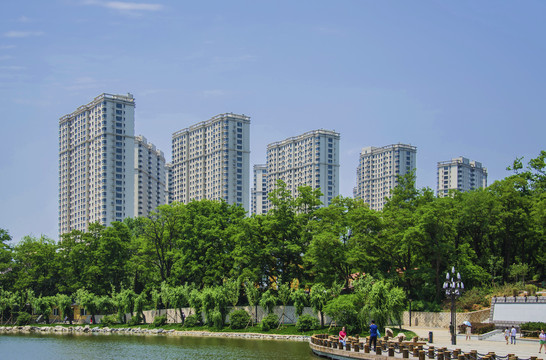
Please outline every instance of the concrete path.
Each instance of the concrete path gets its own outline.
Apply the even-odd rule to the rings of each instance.
[[[517,356],[521,359],[525,359],[531,356],[535,356],[541,359],[546,359],[545,349],[542,349],[542,353],[538,352],[540,346],[538,340],[526,339],[520,339],[519,334],[516,340],[516,345],[507,344],[502,333],[496,334],[484,340],[478,340],[478,336],[473,336],[467,341],[464,334],[459,334],[456,339],[457,345],[451,345],[451,336],[448,329],[442,328],[409,327],[408,329],[416,333],[421,338],[428,338],[430,330],[433,332],[433,343],[426,343],[437,347],[445,347],[451,350],[460,349],[466,352],[476,349],[479,354],[486,354],[489,352],[495,352],[497,355],[504,356],[508,354],[513,354]]]

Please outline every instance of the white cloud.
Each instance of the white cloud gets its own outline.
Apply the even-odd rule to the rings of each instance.
[[[7,55],[4,55],[0,56],[0,61],[13,59],[13,56]]]
[[[32,22],[33,21],[29,18],[25,16],[21,16],[17,19],[19,22],[26,23]]]
[[[163,5],[159,4],[145,3],[125,2],[119,1],[103,1],[89,0],[84,3],[90,5],[102,6],[103,7],[120,11],[124,11],[128,12],[133,11],[158,11],[163,9]]]
[[[0,46],[0,50],[5,50],[15,48],[15,45],[3,45],[5,46]]]
[[[36,36],[41,36],[45,34],[41,31],[9,31],[3,34],[4,37],[13,38],[22,38]]]

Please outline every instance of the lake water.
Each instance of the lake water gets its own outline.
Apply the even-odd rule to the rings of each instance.
[[[265,340],[254,340],[225,338],[128,335],[103,335],[95,334],[73,335],[60,335],[33,334],[29,335],[0,335],[0,359],[79,359],[203,359],[219,359],[223,360],[248,359],[270,360],[277,359],[315,360],[320,358],[313,355],[307,342],[301,342]]]

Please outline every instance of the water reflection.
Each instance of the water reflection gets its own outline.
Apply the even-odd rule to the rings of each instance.
[[[224,360],[239,359],[257,359],[262,360],[285,359],[307,360],[320,359],[312,354],[307,343],[301,342],[200,337],[151,336],[86,334],[82,335],[49,335],[34,334],[30,335],[0,335],[0,359],[133,359],[220,359]]]

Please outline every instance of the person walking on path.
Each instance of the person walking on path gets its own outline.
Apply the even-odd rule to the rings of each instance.
[[[509,327],[506,327],[504,333],[505,338],[506,342],[507,346],[509,342],[510,332],[508,328]]]
[[[465,334],[466,332],[466,339],[467,341],[471,339],[471,327],[470,325],[466,325]]]
[[[515,326],[512,326],[511,331],[511,344],[516,344],[516,336],[517,332]]]
[[[378,328],[374,320],[371,320],[370,331],[370,339],[369,344],[370,350],[372,347],[372,343],[373,345],[373,349],[375,352],[378,334]]]
[[[545,352],[546,350],[546,333],[545,335],[544,330],[541,330],[541,333],[539,335],[539,343],[540,341],[539,353],[541,353],[542,348],[545,347]]]

